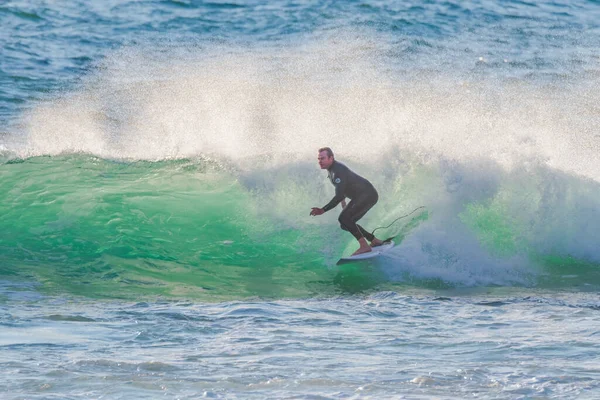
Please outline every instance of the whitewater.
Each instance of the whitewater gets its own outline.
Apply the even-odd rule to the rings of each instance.
[[[599,339],[600,241],[599,76],[599,12],[594,2],[533,4],[525,2],[338,3],[155,1],[37,3],[25,1],[1,4],[0,113],[0,367],[4,372],[0,398],[40,398],[369,398],[600,399]],[[336,260],[357,248],[350,234],[339,229],[339,207],[318,218],[309,217],[310,207],[322,207],[335,192],[316,160],[318,147],[330,146],[340,160],[373,183],[381,199],[360,223],[382,237],[393,236],[399,246],[375,260],[336,267]]]

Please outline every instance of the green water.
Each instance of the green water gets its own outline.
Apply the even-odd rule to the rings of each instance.
[[[350,236],[338,229],[337,212],[320,219],[308,217],[309,206],[332,195],[330,186],[311,186],[307,178],[283,169],[279,179],[273,171],[256,168],[248,172],[235,165],[206,158],[155,162],[130,162],[106,160],[84,155],[57,156],[8,161],[0,167],[0,264],[3,278],[36,283],[43,292],[66,292],[93,297],[135,298],[141,296],[158,296],[215,300],[250,298],[292,298],[368,292],[374,290],[397,290],[404,285],[415,285],[433,288],[480,285],[524,285],[577,286],[599,283],[598,265],[592,258],[569,253],[555,246],[545,249],[532,240],[534,233],[511,209],[515,200],[524,198],[521,191],[505,186],[483,201],[464,201],[459,216],[464,232],[452,232],[453,225],[444,226],[438,210],[418,212],[378,233],[381,237],[395,236],[401,256],[337,267],[335,263],[340,255],[350,253],[356,245]],[[373,229],[375,220],[386,222],[399,215],[398,204],[406,204],[412,189],[419,193],[427,183],[436,183],[431,169],[416,169],[401,180],[393,177],[393,185],[378,184],[384,188],[382,199],[366,223]],[[476,256],[460,235],[472,236],[485,252],[486,259]],[[534,190],[536,202],[528,204],[527,215],[539,215],[542,196]],[[566,241],[576,242],[577,237],[566,237]],[[447,232],[435,239],[439,229]],[[555,238],[550,236],[545,239],[551,245]],[[414,235],[422,227],[426,234]]]
[[[139,293],[220,297],[232,292],[237,296],[258,295],[293,296],[307,294],[307,283],[329,275],[322,256],[297,246],[308,233],[269,224],[252,210],[252,194],[242,188],[230,174],[218,170],[207,162],[121,163],[86,157],[70,157],[58,158],[41,157],[4,165],[2,169],[0,212],[3,216],[0,240],[3,271],[10,276],[30,276],[41,282],[46,290],[59,289],[88,295],[117,296]]]

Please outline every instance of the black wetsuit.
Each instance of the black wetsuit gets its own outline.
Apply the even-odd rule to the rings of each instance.
[[[378,193],[369,181],[355,173],[342,163],[335,161],[328,169],[328,176],[335,188],[335,197],[327,204],[322,208],[325,212],[337,206],[340,202],[346,198],[352,199],[343,210],[338,219],[342,229],[350,232],[357,240],[363,237],[370,241],[374,240],[374,236],[356,223],[378,202]]]

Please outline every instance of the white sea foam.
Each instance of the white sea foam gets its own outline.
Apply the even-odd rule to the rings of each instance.
[[[15,149],[20,156],[77,152],[91,153],[102,157],[153,160],[190,157],[211,153],[238,159],[265,154],[306,156],[322,145],[329,145],[342,155],[365,160],[391,148],[402,153],[417,154],[426,160],[439,157],[460,162],[470,159],[492,160],[509,169],[527,162],[541,163],[550,167],[600,180],[598,125],[600,116],[594,106],[600,102],[598,84],[588,82],[546,87],[522,81],[489,81],[456,79],[450,74],[416,74],[411,77],[402,76],[390,67],[375,41],[342,38],[278,48],[192,47],[186,52],[179,48],[152,51],[145,48],[125,48],[115,52],[76,90],[56,100],[36,107],[24,118],[26,141]]]

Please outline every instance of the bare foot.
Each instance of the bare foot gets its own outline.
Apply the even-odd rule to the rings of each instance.
[[[371,252],[372,250],[371,248],[367,246],[368,247],[361,247],[352,254],[352,256],[354,256],[365,253]]]
[[[385,243],[379,239],[376,238],[370,243],[371,247],[375,247],[380,246]]]

